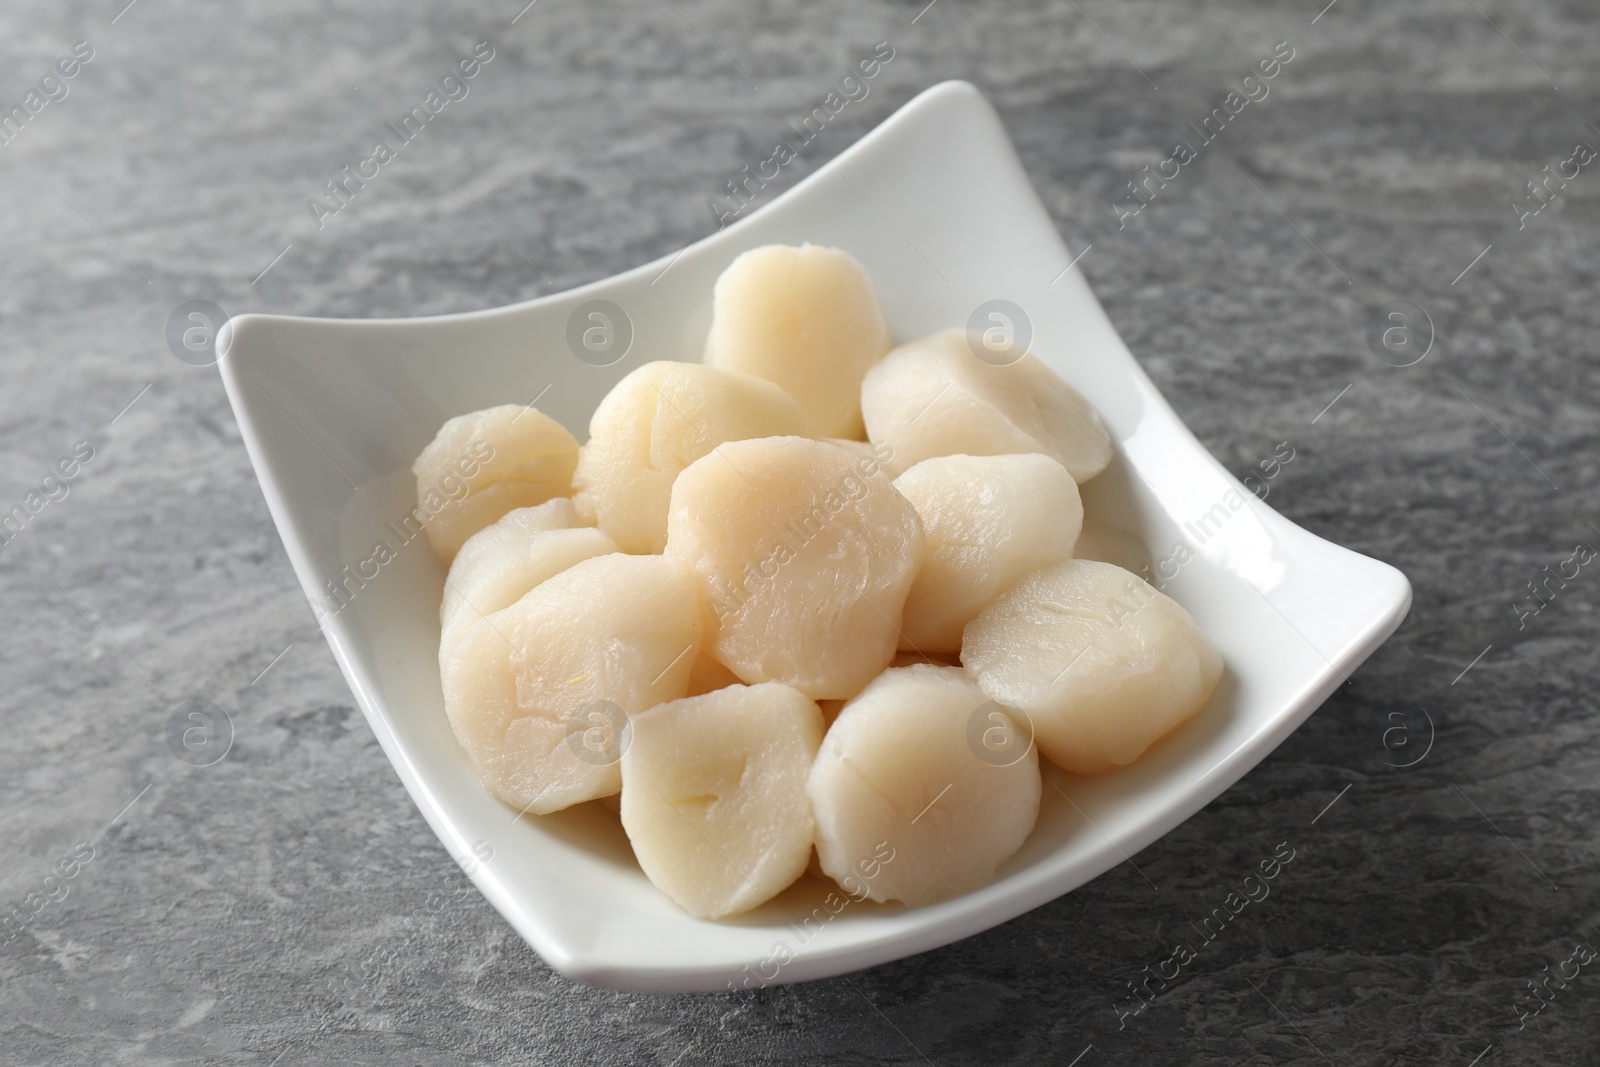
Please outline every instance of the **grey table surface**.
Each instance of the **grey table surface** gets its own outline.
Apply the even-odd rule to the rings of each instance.
[[[1574,146],[1600,144],[1600,16],[1580,0],[1281,0],[741,4],[728,0],[369,3],[24,0],[0,12],[0,101],[17,105],[80,40],[94,53],[0,150],[0,510],[38,508],[0,551],[6,642],[0,652],[0,902],[27,918],[0,938],[0,1062],[14,1064],[898,1063],[902,1064],[1600,1064],[1595,967],[1564,981],[1579,942],[1600,945],[1596,569],[1528,591],[1600,539],[1597,197],[1600,181]],[[739,995],[639,996],[576,986],[553,973],[466,884],[404,793],[324,645],[270,520],[215,371],[174,359],[164,330],[180,302],[319,315],[407,315],[489,307],[571,287],[663,255],[716,228],[708,202],[882,40],[895,58],[778,182],[801,178],[934,82],[966,77],[994,100],[1045,203],[1126,341],[1201,440],[1240,475],[1288,441],[1296,456],[1271,485],[1270,504],[1313,532],[1400,566],[1415,584],[1415,605],[1401,629],[1279,750],[1202,812],[1135,858],[1075,892],[975,938],[848,977]],[[496,58],[416,145],[319,230],[305,202],[480,39]],[[1281,841],[1298,856],[1272,889],[1133,1018],[1127,987]],[[1283,40],[1296,57],[1182,176],[1121,224],[1128,189]],[[206,768],[180,763],[168,741],[171,714],[196,697],[227,709],[236,733],[227,759]],[[1403,299],[1412,310],[1414,366],[1368,340],[1374,308]],[[63,458],[74,478],[43,482]]]

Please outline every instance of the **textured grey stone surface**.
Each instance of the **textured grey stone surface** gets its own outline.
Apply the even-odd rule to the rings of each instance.
[[[1588,566],[1519,631],[1515,603],[1580,541],[1600,547],[1597,168],[1587,167],[1519,231],[1526,182],[1600,136],[1600,18],[1578,0],[1199,2],[870,3],[600,2],[522,1],[220,4],[18,1],[0,11],[0,101],[15,102],[80,38],[96,56],[0,155],[0,508],[9,509],[81,440],[95,455],[0,553],[6,641],[0,659],[0,902],[40,912],[0,949],[0,1060],[7,1064],[908,1063],[1063,1064],[1578,1064],[1600,1062],[1600,978],[1587,968],[1519,1030],[1528,981],[1600,937],[1600,738],[1594,693],[1599,572]],[[1287,440],[1297,456],[1273,484],[1270,503],[1314,532],[1400,565],[1415,582],[1415,608],[1398,633],[1281,749],[1201,814],[1123,866],[1067,897],[955,946],[844,978],[746,995],[641,996],[579,988],[554,975],[465,884],[410,803],[357,711],[293,579],[215,375],[174,359],[162,331],[180,301],[319,315],[405,315],[493,306],[601,277],[679,248],[715,226],[706,202],[881,39],[896,57],[783,178],[792,183],[936,80],[964,76],[991,95],[1070,246],[1132,348],[1202,441],[1239,474]],[[481,38],[497,50],[470,90],[319,232],[304,203]],[[1297,849],[1290,869],[1143,1011],[1118,1029],[1128,986],[1282,840]],[[1283,39],[1294,60],[1141,214],[1119,230],[1114,203]],[[1368,351],[1368,309],[1393,298],[1421,305],[1437,333],[1426,360],[1399,370]],[[233,749],[214,767],[187,767],[168,746],[168,718],[192,697],[213,701],[232,716]]]

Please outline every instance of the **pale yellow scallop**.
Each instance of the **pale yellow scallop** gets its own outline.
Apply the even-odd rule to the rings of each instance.
[[[618,546],[600,530],[581,526],[569,498],[558,498],[535,507],[513,510],[469,538],[458,552],[447,575],[441,609],[441,664],[447,661],[463,625],[508,607],[537,585],[582,560],[619,551]]]
[[[1064,770],[1091,775],[1128,764],[1204,706],[1223,672],[1222,657],[1183,607],[1133,574],[1111,564],[1087,560],[1069,560],[1033,573],[1001,596],[966,627],[961,657],[966,670],[991,699],[1029,714],[1040,751]]]
[[[715,918],[749,910],[776,895],[805,872],[812,850],[813,822],[806,790],[807,778],[823,734],[823,719],[816,704],[799,691],[776,682],[752,686],[736,685],[658,705],[632,718],[632,739],[622,756],[622,822],[641,866],[651,882],[693,916]]]
[[[893,339],[870,277],[858,260],[838,249],[807,244],[797,247],[772,244],[743,253],[718,277],[713,296],[713,319],[706,345],[705,362],[712,366],[754,374],[778,384],[799,401],[809,420],[808,434],[819,437],[861,438],[860,385],[867,370],[892,348]]]
[[[976,889],[992,881],[1000,865],[1021,847],[1037,821],[1041,792],[1038,757],[1023,727],[996,705],[956,667],[917,665],[887,670],[844,707],[827,731],[807,783],[816,825],[816,848],[822,870],[854,895],[915,905],[930,903]]]
[[[448,564],[469,537],[513,509],[534,506],[572,493],[572,476],[578,460],[578,442],[561,424],[535,408],[514,404],[477,411],[449,419],[412,465],[417,482],[418,510],[433,549]]]
[[[661,361],[645,364],[624,377],[599,404],[590,422],[591,437],[581,450],[573,480],[576,506],[629,553],[659,553],[664,547],[669,496],[673,482],[684,468],[725,442],[748,438],[803,433],[807,422],[798,404],[780,388],[762,378],[702,365]]]
[[[687,568],[672,558],[614,553],[583,560],[541,583],[509,607],[465,624],[442,673],[444,704],[452,728],[482,782],[492,793],[519,810],[541,814],[616,792],[622,786],[618,760],[626,742],[628,716],[684,695],[702,630],[695,581]]]
[[[928,458],[953,454],[986,455],[1038,452],[1058,460],[1080,484],[1106,468],[1112,456],[1110,440],[1102,420],[1084,398],[1030,352],[1002,367],[977,358],[965,331],[954,328],[899,346],[868,372],[862,385],[861,404],[868,436],[873,443],[893,448],[890,470],[900,472]]]
[[[819,700],[853,696],[891,661],[899,641],[898,628],[904,601],[923,556],[923,533],[914,509],[885,479],[863,473],[868,461],[825,442],[795,436],[731,442],[686,468],[673,486],[666,553],[694,570],[706,609],[704,650],[747,682],[782,681]]]
[[[927,653],[959,653],[963,627],[1004,591],[1033,570],[1071,557],[1082,521],[1082,507],[1076,483],[1064,467],[1046,455],[1033,453],[991,456],[952,455],[924,460],[900,475],[893,484],[915,507],[927,537],[924,563],[907,598],[901,626],[902,648]]]

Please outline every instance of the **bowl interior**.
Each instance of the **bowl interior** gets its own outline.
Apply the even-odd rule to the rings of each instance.
[[[859,143],[772,203],[674,256],[577,290],[506,308],[426,319],[351,321],[248,315],[231,321],[219,342],[222,375],[267,500],[302,585],[365,715],[419,808],[488,899],[553,966],[580,980],[621,987],[680,991],[821,977],[925,950],[995,925],[1097,876],[1193,814],[1268,753],[1401,621],[1410,591],[1400,572],[1305,533],[1257,500],[1203,450],[1153,388],[1104,315],[1031,188],[994,111],[972,86],[953,81],[926,91]],[[1039,827],[993,885],[960,898],[917,910],[855,902],[835,912],[824,903],[829,887],[807,878],[758,911],[720,924],[691,919],[658,893],[640,873],[614,815],[594,803],[548,817],[518,817],[479,786],[443,715],[437,659],[443,566],[403,522],[416,502],[409,464],[447,417],[495,404],[533,401],[584,440],[591,410],[620,377],[648,360],[700,358],[715,277],[739,252],[767,243],[809,242],[846,248],[871,271],[897,339],[966,324],[976,307],[997,297],[1020,305],[1032,327],[1032,348],[1101,411],[1118,449],[1112,467],[1084,488],[1090,513],[1142,535],[1166,578],[1165,591],[1185,605],[1223,653],[1228,671],[1207,709],[1130,769],[1090,779],[1048,770]],[[612,330],[612,348],[580,357],[568,337],[573,319]]]

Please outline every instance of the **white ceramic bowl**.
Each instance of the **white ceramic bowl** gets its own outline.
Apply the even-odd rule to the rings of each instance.
[[[553,967],[579,981],[628,989],[687,991],[808,979],[845,972],[934,948],[996,925],[1073,889],[1133,855],[1204,806],[1266,756],[1400,623],[1411,597],[1402,573],[1301,530],[1258,501],[1201,447],[1158,394],[1110,324],[1037,199],[992,108],[970,84],[949,81],[923,93],[856,145],[766,206],[676,255],[604,281],[511,307],[421,319],[351,321],[248,315],[231,320],[219,339],[221,373],[269,507],[308,598],[332,612],[325,583],[345,580],[349,605],[322,618],[327,639],[370,725],[421,812],[490,902]],[[870,269],[898,339],[965,324],[974,308],[995,297],[1016,302],[1032,321],[1033,349],[1100,410],[1119,450],[1112,467],[1085,488],[1090,510],[1141,533],[1159,562],[1185,542],[1195,552],[1164,588],[1192,613],[1223,654],[1228,671],[1208,707],[1129,770],[1076,779],[1049,768],[1038,828],[993,884],[960,898],[916,909],[856,902],[803,926],[829,888],[807,878],[766,906],[729,922],[692,919],[648,884],[614,816],[594,803],[548,817],[519,817],[479,786],[444,717],[436,655],[443,568],[422,537],[407,542],[400,521],[415,503],[409,464],[447,418],[473,409],[534,399],[582,439],[595,404],[629,370],[652,359],[698,360],[708,326],[713,280],[738,253],[761,244],[809,242],[846,248]],[[632,323],[626,356],[576,357],[568,342],[569,320],[582,303],[611,300]]]

